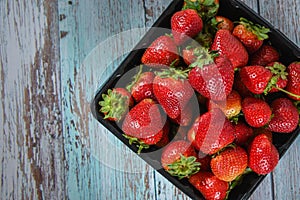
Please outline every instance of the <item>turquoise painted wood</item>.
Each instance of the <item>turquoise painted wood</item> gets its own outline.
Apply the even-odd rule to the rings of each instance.
[[[108,199],[133,200],[138,199],[162,200],[177,199],[190,199],[131,151],[93,118],[89,106],[98,88],[107,79],[128,53],[169,4],[172,0],[120,0],[89,0],[85,1],[75,0],[16,1],[2,0],[0,4],[0,94],[1,98],[0,109],[0,161],[0,199]],[[252,200],[263,199],[300,199],[300,183],[298,178],[300,170],[300,139],[298,138],[283,158],[274,172],[267,176],[251,197]],[[242,0],[248,5],[286,34],[293,41],[300,46],[300,20],[298,12],[300,5],[299,0],[280,0],[262,1]]]

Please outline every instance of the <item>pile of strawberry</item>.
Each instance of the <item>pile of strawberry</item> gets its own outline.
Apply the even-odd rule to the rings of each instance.
[[[280,134],[290,134],[299,126],[299,113],[298,109],[300,98],[300,62],[293,62],[286,66],[280,62],[280,53],[267,41],[269,29],[243,18],[237,23],[233,23],[230,19],[218,15],[219,0],[186,0],[181,11],[174,13],[171,19],[171,34],[158,37],[145,51],[141,59],[141,64],[132,81],[127,86],[109,89],[99,102],[104,118],[118,123],[129,143],[137,145],[139,153],[151,146],[162,147],[161,162],[163,168],[172,175],[180,179],[187,178],[192,185],[201,192],[206,199],[225,199],[230,191],[245,173],[254,172],[261,175],[271,173],[279,161],[279,154],[272,142],[273,131]],[[278,98],[269,102],[268,97],[274,94],[280,94]]]

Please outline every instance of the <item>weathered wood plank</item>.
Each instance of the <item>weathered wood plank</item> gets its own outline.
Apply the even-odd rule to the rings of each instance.
[[[155,199],[155,193],[153,187],[153,169],[134,154],[96,121],[91,114],[89,106],[98,88],[119,64],[124,53],[128,53],[142,35],[144,29],[136,29],[132,32],[122,33],[124,31],[145,26],[145,16],[143,8],[143,2],[99,1],[95,0],[88,3],[81,1],[73,1],[71,5],[65,1],[59,1],[59,10],[60,16],[66,16],[60,22],[60,31],[67,33],[61,40],[62,75],[64,115],[64,132],[67,170],[66,179],[67,190],[66,195],[71,199]]]
[[[60,77],[58,46],[59,44],[57,19],[57,1],[1,1],[0,8],[1,32],[0,36],[1,46],[0,52],[1,87],[0,124],[1,134],[0,139],[1,151],[0,158],[1,162],[0,169],[0,193],[1,199],[58,199],[65,198],[64,191],[64,156],[61,132]]]
[[[299,159],[300,147],[300,138],[298,137],[287,152],[280,161],[276,169],[274,170],[272,178],[273,178],[273,182],[272,184],[274,188],[274,199],[300,199],[300,183],[299,179],[300,169]]]
[[[284,33],[287,37],[297,44],[300,45],[300,19],[299,15],[300,1],[298,0],[279,0],[275,1],[259,1],[260,13],[260,14],[270,22],[278,29]]]

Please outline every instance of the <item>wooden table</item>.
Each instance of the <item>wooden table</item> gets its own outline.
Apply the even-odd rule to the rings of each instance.
[[[114,199],[118,200],[147,199],[189,199],[147,164],[132,153],[93,118],[89,106],[98,87],[124,57],[117,52],[128,52],[144,32],[144,27],[150,27],[172,0],[133,0],[129,1],[103,0],[57,0],[33,0],[23,1],[1,0],[0,5],[1,22],[0,27],[0,74],[1,78],[0,91],[1,98],[0,111],[0,138],[1,160],[0,199]],[[274,172],[268,175],[252,196],[253,200],[263,199],[292,200],[300,199],[299,175],[300,157],[300,138],[298,138],[282,159]],[[277,0],[263,1],[242,0],[277,27],[299,46],[300,42],[300,0]],[[127,36],[123,32],[128,30],[127,35],[135,35],[129,40],[120,40],[120,36]],[[135,32],[129,31],[136,28]],[[109,69],[104,65],[109,64]],[[102,51],[102,55],[96,54]]]

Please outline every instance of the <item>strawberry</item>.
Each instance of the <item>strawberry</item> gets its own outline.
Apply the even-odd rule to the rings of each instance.
[[[179,141],[174,141],[168,144],[163,150],[161,157],[161,163],[163,168],[169,173],[173,176],[177,176],[180,179],[188,177],[196,173],[200,170],[200,164],[197,160],[197,155],[192,145],[188,142],[184,140],[177,140]]]
[[[254,133],[253,129],[249,126],[243,122],[241,121],[238,122],[238,123],[234,125],[235,131],[234,136],[235,134],[235,139],[234,141],[236,144],[241,146],[246,145],[249,140],[253,137]]]
[[[192,87],[198,92],[205,97],[216,101],[225,100],[228,94],[231,92],[234,78],[234,71],[232,66],[230,62],[227,58],[223,56],[219,56],[215,57],[216,55],[209,53],[206,49],[202,48],[198,56],[196,61],[189,66],[193,67],[190,71],[188,75],[188,79]]]
[[[163,134],[161,140],[158,140],[160,141],[156,143],[155,146],[159,147],[163,147],[167,145],[170,141],[169,138],[170,124],[168,120],[167,120],[163,128]]]
[[[248,165],[253,171],[260,175],[265,175],[273,171],[277,164],[278,164],[279,158],[279,154],[276,148],[265,134],[261,134],[257,136],[256,136],[248,148],[248,154],[249,158]]]
[[[173,14],[172,18],[171,19],[171,27],[174,40],[177,45],[181,45],[191,38],[195,37],[201,31],[203,27],[203,23],[201,18],[195,10],[191,9],[187,9],[185,10],[179,11]]]
[[[213,43],[211,47],[211,50],[217,51],[221,55],[225,55],[231,62],[234,68],[240,68],[244,66],[248,63],[248,53],[242,43],[234,36],[233,36],[229,30],[221,29],[216,32],[216,34]]]
[[[201,171],[196,174],[192,175],[189,179],[189,182],[198,190],[199,190],[206,200],[222,200],[226,199],[227,195],[227,191],[229,190],[229,183],[221,180],[216,177],[213,173],[209,172],[203,172]]]
[[[232,33],[235,36],[243,43],[249,53],[250,54],[251,54],[258,50],[262,45],[264,40],[269,38],[268,37],[267,33],[268,34],[270,30],[267,28],[258,24],[254,24],[254,23],[246,19],[241,17],[240,20],[239,25],[235,26],[235,27]]]
[[[162,107],[170,118],[175,119],[180,116],[183,111],[183,109],[188,102],[191,98],[194,93],[193,89],[186,78],[187,76],[187,71],[183,71],[179,69],[172,68],[168,68],[158,72],[156,76],[153,81],[153,90],[156,98]]]
[[[234,180],[244,172],[247,167],[248,158],[247,153],[243,148],[237,146],[235,147],[230,147],[221,152],[213,158],[212,157],[211,164],[211,169],[214,175],[221,180],[225,181],[230,182]]]
[[[234,130],[233,126],[221,110],[217,109],[212,110],[207,112],[197,118],[189,131],[192,136],[192,132],[196,132],[195,137],[193,144],[195,148],[201,151],[206,154],[212,155],[225,147],[234,141]]]
[[[140,66],[138,73],[133,77],[133,81],[126,87],[128,91],[130,91],[132,96],[136,102],[139,102],[144,99],[147,98],[155,99],[155,97],[153,91],[153,80],[155,76],[153,72],[149,71],[143,72],[142,70],[142,66]]]
[[[233,85],[233,89],[237,91],[240,95],[243,98],[251,96],[253,96],[253,95],[248,89],[242,81],[241,79],[240,72],[241,71],[239,71],[235,73],[235,76]]]
[[[232,90],[230,94],[227,96],[226,101],[211,101],[211,99],[208,103],[208,110],[210,110],[214,108],[219,108],[223,111],[225,115],[228,119],[232,119],[233,118],[239,114],[241,110],[241,96],[234,90]]]
[[[296,95],[300,95],[300,62],[293,62],[288,66],[287,70],[288,74],[288,81],[286,89],[287,91]],[[293,95],[289,95],[289,97],[295,100],[296,100],[300,101],[300,97],[296,97]]]
[[[139,148],[138,153],[140,153],[143,148],[149,148],[148,145],[152,145],[158,143],[161,139],[164,134],[164,129],[166,118],[167,117],[161,114],[159,105],[155,101],[151,99],[144,99],[133,107],[126,115],[122,125],[122,129],[128,139],[130,139],[129,143],[138,143],[137,145]]]
[[[180,59],[179,58],[179,57],[176,44],[175,44],[173,39],[171,37],[167,36],[164,35],[159,37],[155,40],[152,43],[145,51],[141,59],[141,62],[146,65],[152,67],[165,67],[169,66],[173,63]]]
[[[104,115],[104,119],[107,119],[111,121],[119,121],[123,119],[129,108],[133,106],[134,102],[130,94],[126,89],[122,88],[114,88],[112,89],[108,89],[107,94],[102,94],[102,101],[99,101],[99,105],[101,106],[100,110]]]
[[[251,56],[250,61],[250,65],[259,65],[264,66],[268,64],[269,63],[274,62],[279,60],[279,56],[280,56],[278,52],[275,48],[270,45],[262,45],[262,47]]]
[[[189,65],[194,62],[195,62],[197,58],[196,57],[194,54],[194,48],[188,47],[182,50],[182,55],[184,62],[188,65]]]
[[[272,102],[271,106],[274,116],[271,120],[268,126],[268,129],[273,132],[286,133],[290,133],[295,130],[298,126],[299,116],[297,108],[295,106],[292,101],[286,98],[278,98]]]
[[[255,127],[260,127],[264,126],[270,121],[272,112],[270,107],[265,101],[251,97],[246,97],[242,102],[242,111],[244,115],[246,121],[250,126]]]
[[[273,142],[273,133],[269,130],[267,126],[266,127],[254,128],[253,131],[253,137],[248,141],[252,141],[257,135],[263,134],[267,136],[270,142]]]
[[[264,67],[262,66],[256,65],[254,66],[246,66],[241,69],[239,75],[240,73],[241,80],[248,90],[255,94],[262,94],[265,90],[267,88],[268,84],[272,77],[272,75],[271,71]]]
[[[220,29],[226,29],[230,31],[231,32],[233,31],[234,27],[234,23],[229,19],[223,16],[216,16],[215,18],[218,24],[217,23],[217,28]]]
[[[179,116],[173,120],[173,121],[181,126],[189,126],[191,123],[193,119],[193,114],[194,116],[193,110],[194,108],[192,107],[190,101],[183,109]]]

